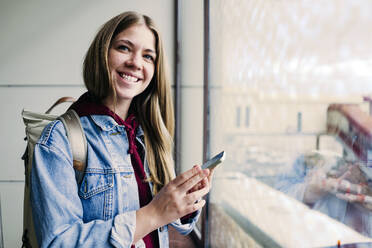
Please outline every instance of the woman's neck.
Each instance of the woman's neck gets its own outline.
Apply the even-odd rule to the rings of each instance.
[[[108,98],[103,101],[103,104],[119,116],[124,120],[127,118],[129,109],[130,108],[131,100],[117,100],[116,103],[113,101],[113,98]]]

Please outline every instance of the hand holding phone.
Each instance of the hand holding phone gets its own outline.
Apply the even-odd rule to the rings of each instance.
[[[225,153],[223,150],[222,152],[218,154],[204,163],[202,166],[202,169],[207,169],[207,168],[211,170],[212,169],[213,169],[219,164],[224,161],[225,157]]]

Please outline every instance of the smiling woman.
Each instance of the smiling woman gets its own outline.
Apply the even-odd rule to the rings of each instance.
[[[155,38],[152,31],[147,26],[142,24],[131,26],[131,27],[121,32],[116,36],[111,45],[109,51],[109,66],[110,74],[114,82],[114,87],[116,94],[116,98],[111,94],[105,100],[105,105],[115,107],[114,99],[116,99],[118,105],[123,107],[123,109],[118,109],[119,113],[124,119],[133,98],[144,91],[150,83],[151,80],[154,74],[155,60],[156,55],[155,48]]]
[[[84,81],[88,91],[79,98],[71,107],[79,116],[86,136],[88,148],[85,171],[74,170],[70,145],[63,124],[58,120],[51,123],[45,128],[39,140],[35,146],[33,166],[31,176],[31,201],[37,239],[40,247],[169,247],[168,228],[169,224],[182,234],[191,232],[205,203],[201,198],[210,191],[211,170],[196,166],[175,178],[172,152],[174,121],[170,84],[165,70],[162,43],[159,33],[153,22],[149,17],[133,12],[125,12],[111,19],[100,29],[87,52],[84,62]]]

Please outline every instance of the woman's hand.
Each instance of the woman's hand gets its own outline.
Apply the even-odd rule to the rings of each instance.
[[[316,169],[311,170],[305,179],[305,187],[304,197],[303,201],[308,204],[313,204],[329,192],[326,186],[328,181],[326,174],[321,168],[318,168]]]
[[[368,195],[362,194],[344,193],[338,193],[335,195],[339,198],[348,202],[357,204],[358,207],[361,207],[370,211],[372,211],[372,197]]]
[[[202,170],[199,166],[194,166],[193,168],[181,174],[165,186],[157,193],[149,204],[137,211],[136,216],[136,232],[134,238],[134,243],[150,232],[154,230],[186,215],[194,212],[202,208],[205,204],[205,200],[197,201],[209,192],[211,176],[209,169]]]
[[[366,209],[370,211],[372,210],[372,192],[371,188],[369,188],[367,179],[361,170],[358,164],[350,166],[348,176],[343,180],[339,181],[339,187],[336,196],[341,199],[348,202],[353,203],[358,207]]]
[[[325,171],[322,170],[322,168],[316,169],[310,172],[306,180],[306,188],[304,198],[305,203],[314,203],[328,193],[334,193],[337,197],[346,201],[352,202],[365,203],[365,196],[371,195],[371,194],[366,182],[367,182],[363,174],[357,166],[349,165],[347,170],[343,172],[337,177],[328,177]]]
[[[213,169],[209,169],[210,172],[208,176],[200,181],[200,182],[193,187],[188,191],[188,193],[192,193],[193,192],[201,189],[205,187],[209,187],[209,189],[210,189],[212,185],[212,181],[214,168]],[[196,165],[194,165],[193,170],[194,168],[199,171],[201,170],[201,167]]]
[[[204,206],[206,200],[197,201],[209,192],[209,184],[207,178],[210,174],[209,169],[203,170],[198,166],[194,166],[193,168],[181,174],[160,190],[160,191],[149,204],[152,208],[154,212],[154,218],[160,227],[161,226],[165,225],[183,216],[196,211]]]
[[[310,172],[305,180],[306,186],[304,197],[304,202],[307,203],[312,204],[314,203],[324,196],[329,193],[333,193],[335,194],[344,187],[343,181],[350,176],[350,171],[348,170],[342,174],[337,178],[329,177],[327,176],[327,172],[322,169],[324,168],[317,168],[310,171]]]

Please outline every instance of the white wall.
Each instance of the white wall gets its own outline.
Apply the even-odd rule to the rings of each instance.
[[[180,47],[181,67],[180,71],[181,77],[181,120],[182,124],[181,131],[181,170],[184,171],[196,164],[201,165],[203,157],[203,108],[204,54],[204,35],[203,20],[204,12],[203,1],[199,0],[187,0],[185,1],[180,1],[180,15],[181,19],[180,32],[181,38]]]
[[[135,10],[151,16],[157,23],[163,35],[165,45],[173,76],[174,48],[174,0],[151,0],[125,1],[113,0],[109,1],[87,0],[75,1],[71,0],[59,1],[35,0],[30,1],[12,0],[1,0],[0,5],[0,31],[1,35],[0,58],[0,111],[1,115],[0,130],[0,151],[2,163],[0,163],[0,193],[4,240],[4,247],[21,247],[24,173],[23,164],[21,157],[26,145],[23,139],[25,135],[23,123],[21,119],[21,110],[25,108],[36,111],[44,111],[58,98],[62,96],[71,96],[78,97],[84,90],[81,72],[83,57],[89,45],[100,25],[115,15],[128,10]],[[68,105],[58,108],[57,113],[61,113]]]

